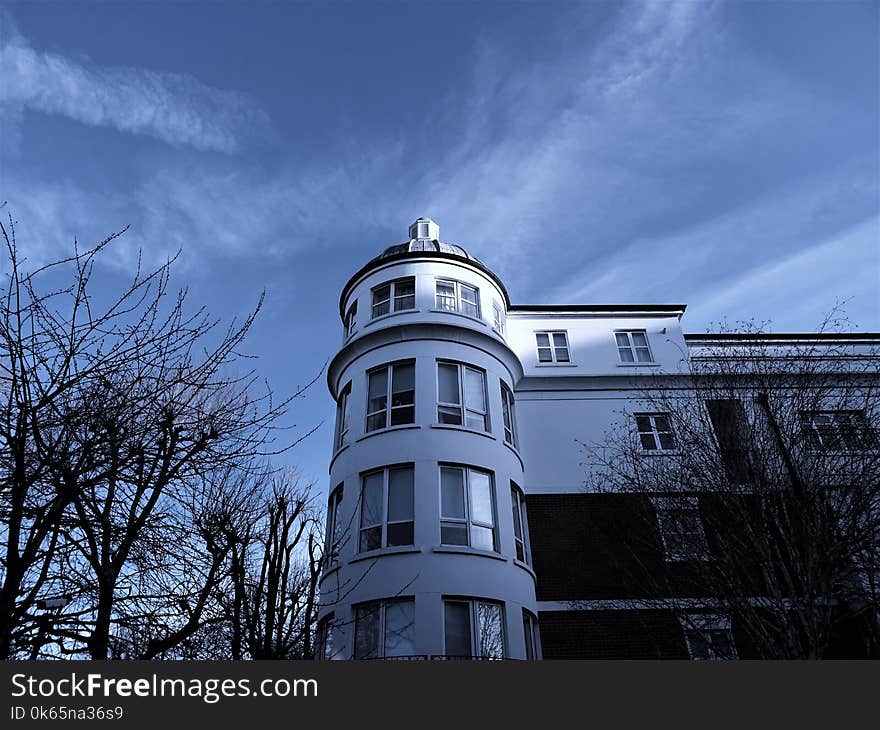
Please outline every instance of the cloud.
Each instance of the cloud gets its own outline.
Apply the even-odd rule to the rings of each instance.
[[[13,27],[6,13],[0,20],[5,26],[0,42],[0,104],[10,107],[63,116],[87,125],[109,127],[125,133],[151,136],[173,145],[227,153],[237,153],[250,141],[270,133],[271,126],[267,115],[245,94],[206,86],[188,74],[160,72],[140,68],[104,67],[78,62],[59,54],[36,50]]]

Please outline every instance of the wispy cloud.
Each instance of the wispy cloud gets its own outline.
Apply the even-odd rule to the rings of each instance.
[[[7,13],[0,17],[3,27],[0,42],[0,104],[69,118],[88,125],[110,127],[122,132],[150,136],[174,145],[186,145],[197,149],[233,153],[241,150],[248,141],[266,133],[271,127],[267,115],[246,94],[207,86],[188,74],[160,72],[139,68],[110,68],[79,62],[59,54],[36,50],[14,29]]]

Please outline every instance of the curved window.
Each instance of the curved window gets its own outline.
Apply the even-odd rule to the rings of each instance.
[[[494,490],[492,476],[489,472],[458,466],[441,466],[440,471],[441,505],[441,543],[445,545],[460,545],[493,551],[497,551]]]
[[[512,513],[514,529],[516,558],[521,561],[527,564],[531,565],[531,558],[526,513],[525,495],[515,483],[511,482],[511,491]]]
[[[368,397],[366,423],[366,431],[369,432],[391,426],[414,423],[415,419],[415,361],[406,361],[377,368],[368,373]]]
[[[335,624],[334,619],[334,614],[330,613],[319,621],[317,626],[315,644],[315,658],[321,660],[330,660],[335,658],[333,647],[334,633]]]
[[[459,598],[449,598],[444,600],[444,622],[445,652],[447,657],[502,659],[505,655],[503,609],[500,603]]]
[[[371,318],[376,318],[390,313],[415,309],[415,277],[407,277],[385,283],[371,289],[372,301]]]
[[[326,544],[326,555],[325,564],[328,568],[338,563],[339,557],[339,548],[341,543],[343,530],[340,518],[341,505],[344,491],[342,483],[331,493],[328,504],[325,546]]]
[[[349,404],[351,392],[351,383],[348,383],[341,392],[337,404],[337,413],[336,428],[334,444],[336,450],[342,447],[347,441],[350,420],[349,411]]]
[[[413,598],[374,601],[354,606],[355,622],[355,659],[374,659],[412,656],[414,652],[414,621],[415,615]]]
[[[449,362],[438,362],[438,423],[464,426],[484,431],[489,431],[488,407],[486,393],[486,375],[484,371],[464,364]]]
[[[513,393],[509,387],[501,380],[500,390],[501,389],[502,408],[504,427],[504,441],[518,449],[518,443],[515,419],[514,398]]]
[[[346,339],[356,330],[357,314],[357,299],[351,305],[346,313],[344,320],[344,338]]]
[[[480,318],[479,288],[452,279],[436,279],[436,309],[460,313],[475,318]]]
[[[493,301],[493,328],[503,337],[505,333],[505,314],[501,305],[497,301]]]
[[[538,632],[537,621],[533,614],[523,609],[523,627],[525,647],[525,658],[528,660],[534,660],[538,658]]]
[[[414,538],[414,474],[412,465],[384,469],[366,474],[362,478],[360,531],[359,529],[359,550],[363,552],[386,547],[412,545]]]

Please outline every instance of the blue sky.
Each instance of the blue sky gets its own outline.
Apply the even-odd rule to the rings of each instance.
[[[338,292],[351,273],[386,246],[403,241],[408,223],[423,214],[440,222],[442,239],[465,246],[503,277],[515,303],[685,302],[687,331],[704,331],[722,318],[771,320],[774,331],[810,330],[839,299],[859,330],[880,330],[880,20],[877,2],[611,2],[178,3],[173,2],[5,3],[0,11],[0,200],[7,201],[32,262],[67,251],[74,236],[91,242],[129,223],[132,227],[115,251],[106,280],[129,272],[139,247],[154,262],[183,247],[176,278],[195,301],[226,318],[245,312],[265,287],[268,301],[248,343],[260,370],[281,393],[309,380],[339,345]],[[302,429],[325,418],[324,428],[289,457],[309,477],[324,481],[332,431],[332,405],[321,383],[293,412]]]

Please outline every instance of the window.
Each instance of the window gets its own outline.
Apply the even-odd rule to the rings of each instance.
[[[500,384],[501,392],[502,406],[504,429],[504,439],[506,443],[518,448],[518,444],[515,420],[514,397],[512,391],[502,380]]]
[[[317,626],[315,648],[315,658],[319,660],[332,660],[335,656],[333,650],[334,628],[334,614],[331,613],[320,620]]]
[[[808,445],[812,449],[822,451],[854,451],[874,448],[874,441],[865,416],[865,412],[861,410],[839,411],[815,411],[802,414],[804,420]]]
[[[374,659],[410,656],[414,655],[414,598],[375,601],[355,606],[355,659]]]
[[[511,482],[511,496],[515,543],[516,558],[521,561],[531,565],[530,549],[527,524],[525,499],[524,495],[520,489],[515,483]]]
[[[351,305],[346,313],[344,320],[344,337],[347,339],[354,331],[356,327],[357,311],[357,299]]]
[[[648,363],[653,362],[645,330],[639,331],[620,331],[614,333],[621,363]]]
[[[340,510],[343,497],[343,485],[339,485],[331,494],[328,502],[327,525],[325,545],[327,546],[327,555],[326,566],[329,567],[338,563],[339,557],[339,549],[342,537],[343,530],[340,521]]]
[[[349,405],[351,390],[351,383],[348,383],[343,389],[337,402],[336,430],[334,442],[336,451],[343,446],[347,441],[349,429]]]
[[[414,309],[415,305],[415,277],[407,277],[380,285],[372,289],[372,319],[388,314],[392,311],[396,312]]]
[[[441,543],[447,545],[461,545],[496,551],[495,510],[492,477],[490,473],[470,468],[453,466],[441,466],[440,473],[441,497]]]
[[[715,399],[706,401],[707,410],[719,447],[721,462],[729,481],[734,484],[750,483],[751,461],[749,450],[747,432],[747,419],[742,402],[737,399]]]
[[[642,449],[646,451],[667,450],[673,450],[677,448],[668,413],[655,413],[653,414],[635,414],[635,418],[641,443]]]
[[[438,361],[438,424],[464,425],[468,428],[489,431],[485,372],[463,364]]]
[[[447,657],[479,658],[500,659],[504,657],[503,607],[497,603],[463,599],[446,599],[444,603],[445,652]]]
[[[493,303],[493,327],[497,332],[503,336],[505,333],[505,316],[504,311],[500,304],[495,300]]]
[[[361,552],[378,549],[383,547],[412,545],[414,538],[414,479],[412,466],[385,468],[362,476],[361,513],[359,540],[359,548]]]
[[[368,373],[368,398],[366,424],[366,432],[403,424],[414,423],[415,419],[414,401],[415,397],[414,362],[408,361],[381,367]]]
[[[436,279],[436,308],[443,310],[457,312],[480,319],[479,290],[475,287],[454,280],[442,279]]]
[[[729,620],[719,616],[691,616],[682,620],[689,655],[692,660],[732,660],[737,658],[736,649]]]
[[[705,560],[710,556],[699,508],[697,497],[680,497],[658,498],[654,500],[666,561],[679,562]]]
[[[568,344],[566,331],[545,332],[536,332],[538,359],[539,363],[566,363],[570,362],[569,348]]]
[[[534,660],[538,658],[538,639],[537,622],[533,614],[523,609],[523,628],[525,647],[525,656],[526,660]]]

